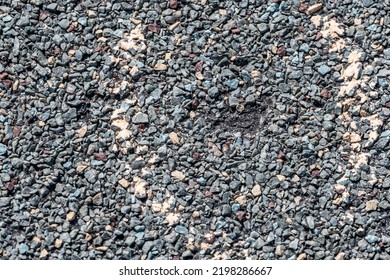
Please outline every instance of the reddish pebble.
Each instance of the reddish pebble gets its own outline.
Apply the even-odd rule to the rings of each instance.
[[[308,6],[306,4],[302,3],[301,2],[299,9],[299,11],[303,13],[307,11],[306,10],[308,9]]]
[[[201,154],[196,152],[194,153],[193,153],[192,157],[194,158],[192,159],[198,160],[201,156]]]
[[[242,221],[245,217],[245,212],[243,211],[238,211],[236,214],[237,219],[240,221]]]
[[[55,47],[54,49],[54,53],[55,55],[59,55],[61,53],[61,49],[59,47]]]
[[[283,160],[285,160],[286,159],[285,154],[284,152],[280,151],[278,154],[277,158]]]
[[[316,169],[312,171],[311,174],[313,178],[318,178],[320,174],[320,171],[317,169]]]
[[[96,160],[100,160],[101,161],[106,162],[108,159],[105,153],[100,152],[98,153],[94,153],[93,155]]]
[[[198,99],[193,99],[192,102],[192,108],[195,109],[199,106],[200,103]]]
[[[19,182],[19,178],[20,177],[16,176],[12,178],[11,181],[13,184],[17,184]]]
[[[138,132],[143,132],[145,129],[145,125],[144,124],[140,124],[139,126],[138,124],[138,130],[137,128]]]
[[[283,46],[279,46],[277,50],[277,54],[281,57],[284,57],[286,54],[286,50],[285,46],[281,45]]]
[[[0,79],[2,80],[9,75],[8,74],[7,72],[4,72],[0,73]]]
[[[203,61],[200,61],[195,64],[195,68],[196,72],[201,72],[202,70]]]
[[[275,201],[270,200],[269,202],[268,200],[268,205],[270,208],[274,208],[276,205]]]
[[[71,24],[66,31],[67,33],[68,31],[68,33],[73,31],[75,27],[73,24]]]
[[[7,190],[10,192],[12,192],[14,188],[14,184],[11,182],[7,182],[5,185]]]
[[[213,244],[215,241],[215,235],[211,233],[210,234],[206,234],[205,237],[205,241],[209,244]]]
[[[176,9],[178,5],[178,1],[176,0],[170,0],[169,5],[170,8],[172,9]]]
[[[44,21],[48,16],[48,14],[43,12],[43,14],[42,12],[39,16],[39,21]]]
[[[332,96],[332,95],[328,90],[324,88],[324,89],[321,90],[320,96],[326,99],[330,99]]]
[[[156,24],[149,24],[148,26],[148,30],[152,32],[157,33],[157,34],[160,33],[161,28]]]
[[[18,126],[14,126],[13,129],[13,133],[14,137],[18,137],[19,136],[21,132],[21,128]]]
[[[222,152],[226,154],[230,152],[230,148],[229,144],[223,144],[222,147]]]
[[[20,177],[16,176],[12,178],[11,181],[6,183],[5,186],[8,191],[11,192],[13,191],[16,184],[18,184],[19,180],[19,178]]]

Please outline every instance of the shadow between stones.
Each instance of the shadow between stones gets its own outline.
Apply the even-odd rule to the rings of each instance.
[[[268,109],[273,106],[274,102],[272,97],[262,97],[253,104],[246,104],[243,111],[239,112],[236,108],[230,107],[226,104],[221,110],[218,115],[218,116],[212,113],[206,113],[206,117],[211,123],[211,129],[222,129],[226,131],[233,132],[240,132],[246,135],[253,136],[257,134],[264,126],[266,122],[268,114]]]

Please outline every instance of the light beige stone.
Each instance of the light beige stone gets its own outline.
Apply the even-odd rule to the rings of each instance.
[[[36,243],[39,244],[41,243],[41,239],[39,237],[35,236],[35,238],[34,236],[32,240]]]
[[[96,16],[97,16],[95,12],[91,10],[87,10],[87,16],[90,18],[96,18]]]
[[[300,177],[299,176],[295,174],[292,179],[293,183],[294,181],[295,183],[300,181]]]
[[[76,213],[72,211],[71,211],[69,212],[68,212],[66,216],[66,220],[70,222],[74,221],[76,217]]]
[[[247,203],[247,199],[246,195],[243,195],[239,196],[234,200],[241,205],[245,205]]]
[[[124,130],[127,129],[127,128],[129,124],[125,119],[117,119],[112,122],[113,129],[114,127],[116,131]]]
[[[195,218],[199,218],[200,216],[200,212],[199,211],[195,211],[192,213],[192,217]]]
[[[12,87],[13,91],[17,91],[19,88],[19,83],[20,85],[19,80],[15,80],[15,82],[14,82]]]
[[[38,208],[34,208],[36,209],[33,209],[29,212],[33,215],[37,215],[36,214],[40,213],[40,209]]]
[[[129,182],[125,179],[123,178],[118,181],[119,185],[120,185],[124,188],[128,188],[129,186]]]
[[[183,172],[176,170],[172,172],[171,171],[171,176],[176,178],[177,179],[181,181],[185,179],[185,174]]]
[[[278,174],[280,175],[276,175],[276,177],[277,177],[279,181],[285,181],[285,176]]]
[[[338,254],[335,258],[335,260],[343,260],[345,256],[345,253],[343,252],[342,252],[338,253]]]
[[[169,132],[169,137],[173,144],[180,144],[180,140],[177,134],[178,133],[172,132],[170,134]]]
[[[77,173],[80,173],[84,171],[85,169],[85,168],[89,167],[85,164],[83,163],[79,163],[81,164],[77,165],[76,170]]]
[[[209,149],[210,147],[213,153],[216,157],[221,157],[223,154],[216,144],[215,144],[211,142],[209,142],[208,145]]]
[[[204,80],[204,77],[201,72],[197,72],[196,71],[195,76],[198,80]]]
[[[169,26],[168,29],[170,31],[172,31],[179,26],[181,22],[179,21],[178,21],[174,23]]]
[[[143,34],[141,28],[137,26],[137,27],[130,32],[130,34],[125,34],[124,39],[119,42],[119,46],[121,49],[128,50],[133,49],[138,52],[143,50],[147,48],[144,42],[145,39]]]
[[[322,9],[323,5],[322,3],[316,3],[318,4],[311,5],[307,10],[307,14],[310,15],[311,15],[318,11]]]
[[[329,21],[328,21],[326,17],[324,19],[324,27],[321,33],[324,38],[329,38],[327,37],[335,38],[343,35],[344,34],[344,30],[339,27],[340,24],[333,19]]]
[[[368,211],[373,211],[377,210],[378,204],[379,203],[378,200],[374,199],[374,200],[367,201],[366,204],[365,210]]]
[[[169,225],[172,225],[179,221],[179,214],[175,213],[169,213],[166,218],[166,221],[167,219]]]
[[[275,255],[279,256],[283,256],[284,252],[284,247],[281,245],[277,245],[275,249]]]
[[[156,213],[161,212],[163,205],[160,203],[152,203],[151,207],[154,212]]]
[[[48,255],[48,251],[45,249],[43,249],[40,253],[39,257],[40,259],[44,258]]]
[[[254,196],[257,197],[255,196],[260,196],[262,193],[260,185],[256,184],[252,189],[251,191]]]
[[[99,251],[104,252],[108,250],[108,247],[106,246],[100,246],[95,248],[97,249],[95,250]]]
[[[311,20],[311,21],[317,29],[320,25],[321,23],[321,16],[319,15],[315,15],[317,16],[312,16],[310,20]]]
[[[257,78],[261,76],[261,75],[260,71],[254,70],[252,71],[251,72],[251,77],[253,78]]]
[[[77,137],[79,138],[83,138],[88,130],[87,126],[83,126],[85,127],[80,128],[77,133]]]
[[[160,71],[166,71],[167,69],[167,65],[163,64],[159,64],[159,63],[155,65],[154,68],[155,70]]]
[[[60,239],[56,239],[54,244],[55,248],[59,249],[62,245],[63,243],[64,242]]]
[[[352,143],[356,143],[361,142],[361,136],[359,134],[355,133],[351,133],[350,138],[350,142]]]
[[[145,196],[146,194],[146,190],[145,186],[147,185],[147,182],[144,180],[138,177],[136,177],[134,178],[135,186],[134,184],[135,190],[135,194],[137,194],[141,196]]]
[[[142,21],[138,19],[132,18],[129,20],[135,25],[139,25]]]
[[[340,205],[342,202],[343,201],[341,197],[339,197],[335,199],[331,202],[336,205]]]

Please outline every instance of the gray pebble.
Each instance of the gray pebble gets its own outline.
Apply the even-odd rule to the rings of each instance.
[[[61,28],[65,30],[69,27],[70,23],[70,21],[66,19],[63,19],[59,21],[58,24]]]
[[[370,7],[374,2],[371,0],[362,0],[363,5],[366,7]]]
[[[218,97],[219,93],[219,91],[217,87],[212,87],[208,90],[208,94],[210,98],[214,98],[213,99]]]
[[[90,170],[86,171],[84,175],[87,181],[92,184],[96,182],[97,180],[97,174],[98,174],[96,170],[92,169],[88,169]]]
[[[88,23],[88,19],[85,17],[79,17],[81,18],[77,18],[79,19],[77,20],[79,24],[80,24],[85,27],[85,25],[86,27]]]
[[[28,17],[22,17],[17,21],[16,25],[20,26],[21,27],[25,27],[29,25],[30,25],[30,21]]]
[[[178,225],[175,227],[175,231],[180,234],[187,235],[188,233],[188,229],[186,227],[179,225]]]
[[[7,146],[3,144],[0,143],[0,156],[7,154]]]
[[[133,116],[132,121],[135,124],[144,124],[149,123],[149,119],[147,114],[140,112],[137,113]]]
[[[0,207],[4,207],[9,205],[11,202],[12,198],[10,197],[0,197]]]
[[[142,250],[144,254],[148,254],[150,250],[154,247],[154,242],[152,241],[146,241],[143,246],[142,249]]]
[[[324,76],[330,72],[331,70],[331,68],[325,64],[322,64],[321,66],[317,68],[317,70],[320,74]]]
[[[267,23],[261,23],[257,26],[259,30],[259,31],[263,34],[269,31],[269,27]]]
[[[298,249],[299,239],[295,238],[294,240],[290,242],[288,247],[294,250],[297,250]]]
[[[383,182],[382,187],[386,189],[389,189],[390,187],[390,177],[386,178]]]
[[[308,227],[311,229],[314,229],[315,225],[314,218],[313,216],[308,216],[306,219]]]
[[[21,254],[25,254],[29,249],[28,245],[27,245],[24,243],[23,243],[19,245],[19,253]]]
[[[365,238],[366,241],[371,244],[374,243],[376,243],[380,241],[380,238],[374,235],[367,235]]]

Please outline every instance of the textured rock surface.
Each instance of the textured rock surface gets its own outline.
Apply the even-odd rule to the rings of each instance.
[[[371,259],[389,259],[390,160],[389,27],[389,1],[257,1],[36,1],[10,1],[0,7],[0,259]]]

